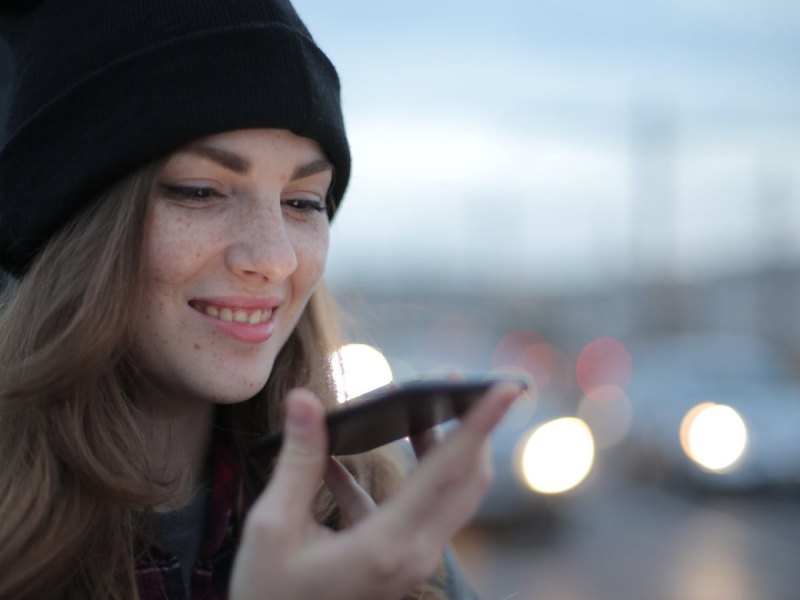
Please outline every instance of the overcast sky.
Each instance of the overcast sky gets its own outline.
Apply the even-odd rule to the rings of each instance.
[[[293,0],[316,39],[337,66],[343,85],[343,102],[354,158],[352,183],[333,226],[329,277],[335,285],[412,286],[419,282],[457,288],[519,285],[526,288],[612,283],[635,277],[702,277],[777,261],[800,262],[800,4],[797,0],[651,0],[647,3],[618,0],[497,0],[479,3],[472,0]]]
[[[334,282],[380,281],[405,287],[420,278],[458,286],[515,282],[534,287],[615,281],[645,272],[696,276],[750,266],[768,259],[796,260],[800,253],[800,168],[800,4],[794,0],[679,0],[643,3],[620,2],[501,0],[479,3],[468,0],[337,0],[297,0],[294,4],[339,71],[355,163],[351,187],[334,225],[330,275]]]

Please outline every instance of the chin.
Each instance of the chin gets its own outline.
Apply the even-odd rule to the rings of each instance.
[[[213,396],[209,398],[209,401],[214,404],[224,406],[230,406],[243,403],[251,399],[258,391],[257,389],[255,393],[244,395],[223,395]]]
[[[205,391],[205,396],[213,403],[221,405],[232,405],[247,401],[260,392],[266,384],[266,380],[253,381],[252,383],[242,382],[240,379],[235,387],[224,387],[217,385],[210,385]]]
[[[184,373],[182,378],[185,385],[190,388],[193,394],[203,398],[215,404],[236,404],[246,401],[254,396],[266,386],[272,370],[273,360],[262,358],[246,364],[237,364],[231,361],[201,368],[197,365],[190,371]]]

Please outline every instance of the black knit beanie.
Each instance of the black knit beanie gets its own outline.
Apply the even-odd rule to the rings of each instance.
[[[350,157],[341,110],[338,77],[332,64],[320,50],[288,0],[3,0],[0,10],[0,32],[10,45],[14,62],[11,104],[5,144],[0,154],[0,266],[21,275],[42,245],[98,192],[139,167],[199,137],[232,130],[257,127],[286,129],[319,142],[335,169],[330,216],[343,195],[350,175]]]

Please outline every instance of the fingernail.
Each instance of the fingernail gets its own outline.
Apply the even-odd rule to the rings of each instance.
[[[307,428],[312,419],[312,411],[310,406],[301,401],[294,401],[289,403],[288,426],[294,429],[301,430]]]

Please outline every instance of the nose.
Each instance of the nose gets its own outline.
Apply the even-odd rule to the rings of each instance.
[[[229,268],[240,276],[250,279],[264,279],[270,282],[276,282],[285,279],[297,269],[297,255],[280,206],[280,202],[269,202],[252,206],[250,210],[243,211],[235,226],[238,231],[233,232],[234,243],[229,246],[226,258]]]

